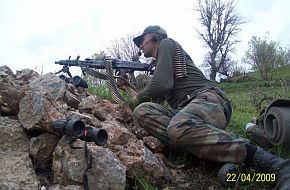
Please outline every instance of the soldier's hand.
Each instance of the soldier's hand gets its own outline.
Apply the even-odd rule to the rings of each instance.
[[[118,78],[117,77],[116,84],[119,89],[120,89],[125,91],[126,89],[126,85],[124,81]]]
[[[131,109],[134,110],[137,106],[139,104],[137,96],[136,96],[132,97],[132,98],[129,103]]]

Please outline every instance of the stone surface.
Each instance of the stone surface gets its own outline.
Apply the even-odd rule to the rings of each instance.
[[[39,135],[39,136],[31,138],[30,141],[29,150],[29,154],[33,157],[34,163],[34,167],[37,168],[47,168],[52,159],[53,153],[57,144],[58,140],[61,139],[57,136],[49,133],[43,133]]]
[[[126,169],[116,156],[108,149],[91,144],[87,147],[89,151],[92,156],[92,167],[87,172],[89,189],[103,190],[104,189],[124,189],[126,182]],[[84,155],[84,141],[78,140],[71,144],[71,139],[64,136],[59,142],[54,153],[53,160],[54,182],[58,183],[63,186],[81,184],[83,183],[83,174],[87,166],[86,163],[86,159]]]
[[[19,104],[19,112],[18,116],[19,120],[25,129],[32,130],[38,130],[46,132],[53,132],[53,130],[50,124],[53,120],[66,118],[65,117],[65,112],[63,108],[49,95],[39,91],[31,91],[33,92],[27,94],[24,98],[22,98]]]
[[[0,189],[6,190],[13,189],[30,190],[34,189],[37,190],[38,188],[38,184],[31,160],[29,157],[28,152],[16,151],[4,151],[6,152],[0,151],[0,173],[1,171],[0,180],[1,187]]]
[[[0,189],[18,189],[29,190],[38,188],[38,184],[36,176],[33,167],[31,159],[29,157],[28,150],[29,144],[29,140],[21,127],[19,121],[0,116],[0,151],[0,182],[1,186]]]
[[[143,139],[144,143],[148,149],[149,148],[153,153],[165,152],[166,147],[164,143],[163,143],[158,139],[152,136],[145,136]]]
[[[153,154],[149,149],[145,147],[143,141],[135,139],[129,139],[128,143],[124,146],[116,145],[112,145],[112,151],[118,156],[121,161],[127,168],[127,177],[132,178],[135,176],[146,179],[147,180],[154,184],[159,185],[169,178],[170,174],[162,161],[153,155]]]
[[[7,117],[4,117],[0,116],[0,141],[1,147],[0,145],[0,150],[5,151],[18,151],[27,152],[28,154],[29,143],[29,139],[28,137],[21,126],[20,122],[17,120],[11,119]]]
[[[14,79],[15,79],[12,71],[9,67],[5,66],[1,66],[0,69],[0,114],[3,115],[17,115],[19,110],[18,105],[19,107],[19,102],[21,99],[25,94],[21,87],[16,83]]]

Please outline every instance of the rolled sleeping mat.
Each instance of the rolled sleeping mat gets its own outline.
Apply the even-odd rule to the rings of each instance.
[[[278,107],[274,106],[269,108],[265,114],[264,119],[264,131],[268,139],[274,146],[278,146],[282,145],[288,147],[290,147],[290,107]]]

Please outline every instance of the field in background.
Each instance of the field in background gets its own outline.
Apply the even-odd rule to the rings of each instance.
[[[260,74],[257,72],[248,73],[244,75],[236,76],[235,79],[233,77],[232,82],[219,83],[219,87],[223,89],[227,94],[232,101],[233,111],[232,118],[228,130],[241,134],[243,136],[245,136],[245,125],[252,120],[252,117],[259,117],[260,109],[264,107],[273,99],[280,97],[286,97],[290,98],[290,66],[285,66],[287,67],[279,68],[272,72],[272,81],[265,81],[261,80]]]

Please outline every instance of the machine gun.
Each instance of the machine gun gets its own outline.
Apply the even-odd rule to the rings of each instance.
[[[112,66],[112,69],[115,69],[118,74],[118,72],[123,73],[131,73],[135,71],[145,71],[149,73],[150,75],[153,74],[154,70],[154,65],[152,64],[147,64],[139,62],[120,60],[122,59],[116,59],[104,57],[104,58],[97,59],[93,59],[87,58],[84,60],[79,60],[80,57],[78,55],[77,59],[73,60],[69,59],[65,60],[56,61],[55,64],[63,65],[63,69],[61,71],[68,73],[71,78],[68,67],[73,66],[78,66],[82,68],[86,68],[87,67],[97,69],[106,69],[106,63],[111,62]]]
[[[67,73],[72,79],[72,76],[68,67],[75,66],[81,67],[83,73],[88,74],[94,77],[109,81],[107,83],[108,87],[112,94],[115,101],[120,103],[125,101],[118,90],[115,82],[115,78],[120,79],[124,82],[129,86],[134,89],[134,88],[126,79],[126,74],[133,75],[134,77],[134,71],[144,71],[148,74],[153,75],[155,66],[153,62],[149,64],[131,61],[127,61],[123,60],[110,58],[106,57],[98,59],[93,59],[87,58],[84,60],[79,60],[80,56],[76,56],[78,57],[74,60],[69,59],[65,60],[56,61],[55,64],[63,65],[63,68],[59,71],[55,73],[57,74],[61,72]],[[105,69],[107,73],[102,73],[97,71],[96,69]],[[115,73],[112,71],[115,70]]]

